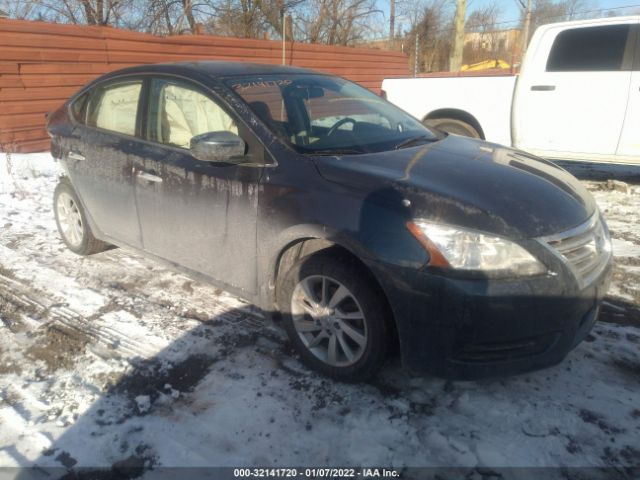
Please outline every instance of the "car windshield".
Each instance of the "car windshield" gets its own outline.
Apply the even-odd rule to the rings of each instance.
[[[369,91],[353,83],[337,77],[318,74],[288,74],[284,75],[249,76],[226,78],[226,84],[239,95],[276,136],[302,154],[328,155],[381,152],[437,140],[437,136],[408,114]]]

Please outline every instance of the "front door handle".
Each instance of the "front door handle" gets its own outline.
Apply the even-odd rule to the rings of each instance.
[[[533,91],[553,91],[557,88],[556,87],[555,85],[535,85],[531,87],[532,92]]]
[[[137,171],[137,177],[142,180],[144,180],[155,183],[162,183],[162,178],[158,176],[142,171]]]
[[[69,151],[67,157],[72,160],[81,161],[83,161],[87,159],[81,154],[77,152],[73,151]]]

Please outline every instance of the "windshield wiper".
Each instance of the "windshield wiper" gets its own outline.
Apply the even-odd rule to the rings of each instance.
[[[409,138],[401,142],[395,146],[395,150],[403,148],[408,147],[420,141],[431,142],[438,140],[426,134],[422,134],[417,136]]]
[[[350,148],[338,149],[340,148],[329,149],[324,149],[308,151],[304,152],[305,155],[315,155],[322,156],[341,155],[356,154],[360,154],[367,153],[363,150]]]

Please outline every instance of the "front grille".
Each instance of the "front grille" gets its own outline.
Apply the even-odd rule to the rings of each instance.
[[[600,216],[597,212],[590,220],[575,228],[563,233],[541,239],[550,249],[566,263],[575,276],[581,289],[590,285],[600,274],[606,266],[611,256],[611,246],[608,232]]]

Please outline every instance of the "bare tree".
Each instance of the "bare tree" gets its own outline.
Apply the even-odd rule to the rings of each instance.
[[[95,25],[110,25],[157,34],[173,35],[197,32],[201,24],[207,33],[222,35],[255,38],[280,37],[282,28],[282,13],[287,0],[0,0],[0,4],[12,18],[36,19],[64,23]],[[286,12],[294,22],[288,22],[287,38],[330,44],[350,45],[359,42],[372,35],[377,18],[382,20],[382,12],[376,8],[376,0],[308,0]],[[296,28],[290,26],[295,22]]]
[[[592,1],[586,0],[565,0],[566,18],[568,20],[573,20],[585,18],[590,17],[600,16],[599,12],[591,12],[596,9],[596,3]]]
[[[280,0],[222,0],[211,3],[212,14],[206,22],[206,31],[213,34],[251,38],[258,38],[267,37],[278,33],[281,29],[281,11],[284,2]]]
[[[318,0],[301,5],[297,11],[300,28],[300,34],[303,40],[316,43],[348,45],[362,41],[373,31],[372,24],[376,23],[376,18],[382,19],[382,12],[376,8],[376,0]]]
[[[409,47],[410,64],[417,66],[417,72],[427,72],[448,69],[450,52],[452,47],[451,40],[454,29],[452,3],[448,0],[425,0],[417,3],[406,3],[402,5],[401,14],[409,23],[409,32],[405,39]]]
[[[134,0],[12,0],[4,0],[2,5],[9,5],[8,12],[12,18],[32,19],[79,24],[100,25],[114,25],[123,14],[124,10],[132,4]]]
[[[502,12],[500,6],[495,2],[485,5],[472,11],[466,21],[466,32],[474,32],[484,34],[488,34],[492,31],[496,30],[498,19]]]
[[[197,32],[199,24],[204,23],[213,13],[211,2],[206,0],[133,0],[131,4],[125,27],[137,30],[141,30],[156,34],[167,34],[171,35]]]
[[[4,12],[9,18],[26,19],[32,18],[34,10],[36,6],[31,0],[0,0],[0,10]]]
[[[502,12],[500,6],[495,2],[481,6],[470,13],[466,23],[466,31],[468,35],[465,41],[464,58],[465,63],[470,64],[476,63],[485,60],[496,60],[500,58],[509,57],[506,47],[506,42],[504,38],[507,32],[499,30],[498,20]]]
[[[545,24],[577,19],[592,18],[599,16],[601,14],[597,10],[596,2],[589,0],[534,0],[531,15],[531,33],[539,26]]]

